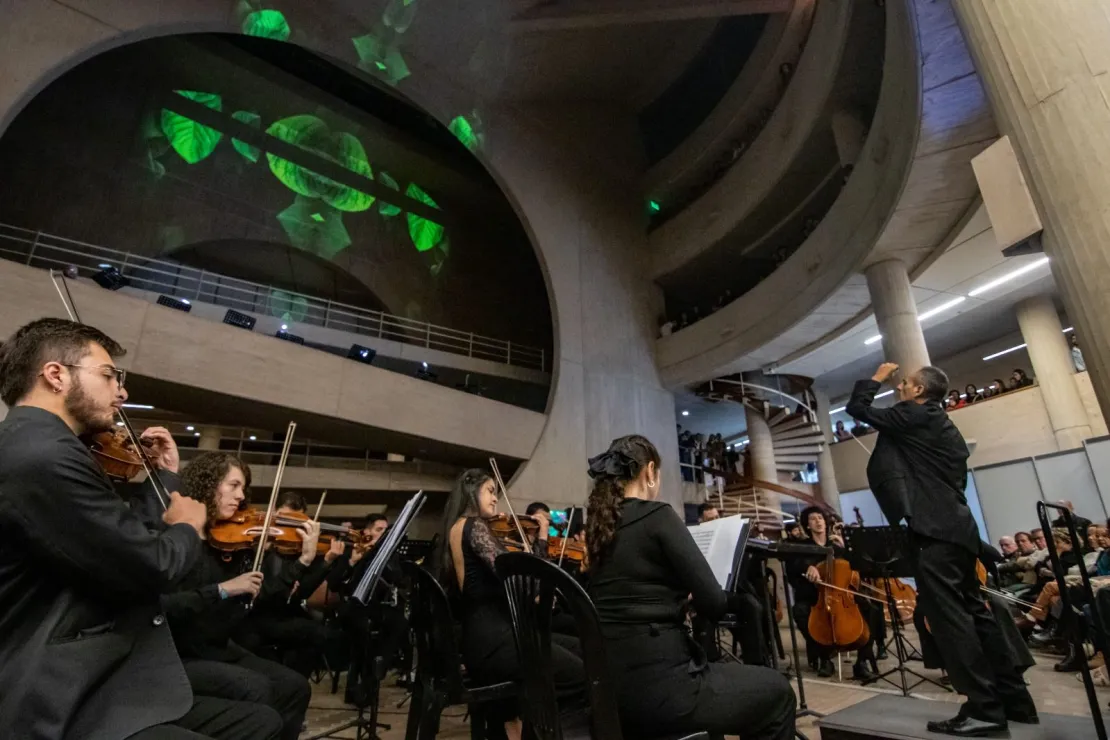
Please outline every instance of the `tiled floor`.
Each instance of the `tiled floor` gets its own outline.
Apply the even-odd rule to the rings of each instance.
[[[1056,673],[1052,666],[1060,658],[1046,653],[1036,653],[1038,664],[1027,671],[1026,677],[1039,710],[1043,713],[1066,714],[1089,716],[1089,708],[1082,683],[1072,674]],[[889,685],[864,687],[849,681],[841,682],[836,679],[819,679],[808,670],[803,677],[808,708],[828,714],[874,696],[875,691],[897,691]],[[315,685],[309,716],[309,729],[304,738],[340,724],[354,716],[342,702],[342,687],[337,695],[330,694],[328,684]],[[381,740],[403,740],[408,704],[398,708],[398,703],[406,699],[404,692],[392,686],[393,680],[388,679],[389,687],[383,690],[381,721],[392,725],[391,730],[379,732]],[[469,737],[469,728],[463,721],[464,709],[452,708],[445,713],[439,738],[458,740]],[[914,695],[926,700],[958,702],[960,697],[925,683],[916,689]],[[814,718],[799,719],[798,727],[812,740],[821,737]],[[1110,725],[1110,712],[1105,705],[1110,699],[1110,689],[1097,689],[1100,703]],[[919,662],[909,664],[915,670],[933,678],[939,678],[939,671],[926,671]],[[336,738],[355,738],[354,731],[337,733]],[[846,661],[843,666],[846,675],[850,675],[851,665]],[[895,664],[888,660],[879,666],[884,669]],[[784,644],[790,645],[787,636]]]

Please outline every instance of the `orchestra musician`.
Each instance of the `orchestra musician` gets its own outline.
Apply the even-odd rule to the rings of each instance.
[[[1008,721],[1038,723],[1036,707],[1009,654],[998,625],[981,597],[975,563],[980,550],[979,534],[964,493],[969,452],[964,439],[943,408],[949,380],[943,371],[930,365],[904,374],[897,387],[897,404],[884,410],[871,406],[877,392],[899,369],[896,363],[882,363],[871,379],[857,381],[846,409],[850,416],[875,428],[879,434],[867,468],[869,484],[887,519],[894,524],[906,520],[912,539],[911,555],[918,592],[918,603],[928,621],[953,687],[968,699],[953,719],[928,723],[928,730],[959,736],[977,736],[1006,729]]]
[[[793,614],[795,623],[805,638],[808,664],[815,669],[820,677],[828,677],[834,674],[832,659],[836,649],[815,641],[809,631],[809,617],[812,609],[820,600],[817,585],[821,579],[817,565],[825,561],[824,556],[796,557],[787,562],[786,574],[794,594]],[[871,639],[857,651],[857,659],[853,666],[853,678],[867,684],[877,679],[877,666],[874,654],[875,631],[874,624],[883,618],[881,608],[873,609],[870,601],[857,597],[855,601],[864,619],[871,627]],[[799,520],[809,537],[801,542],[817,546],[833,548],[834,558],[847,559],[842,540],[829,533],[829,520],[824,510],[816,506],[810,506],[801,512]]]
[[[528,505],[525,511],[525,515],[535,518],[539,524],[534,537],[527,532],[525,536],[530,538],[533,554],[543,558],[547,558],[549,531],[551,524],[551,511],[549,506],[542,502],[537,501]]]
[[[590,572],[589,593],[597,609],[608,646],[609,669],[617,682],[618,706],[629,737],[707,731],[714,737],[739,734],[746,740],[787,740],[795,736],[795,696],[786,678],[768,667],[734,664],[710,664],[685,626],[687,605],[714,622],[729,609],[736,611],[735,597],[721,588],[682,520],[668,504],[658,501],[661,457],[652,442],[635,434],[614,440],[607,451],[589,460],[589,474],[595,481],[587,503],[586,534]]]
[[[125,353],[119,344],[93,327],[49,317],[21,327],[0,349],[0,398],[10,409],[0,431],[0,728],[28,740],[111,740],[143,738],[254,740],[277,737],[281,721],[270,708],[257,704],[194,696],[158,602],[159,593],[176,585],[195,565],[202,553],[206,513],[204,505],[172,492],[158,532],[152,531],[125,505],[78,436],[113,430],[115,414],[127,399],[124,374],[113,361]]]
[[[521,670],[503,585],[494,568],[494,560],[506,550],[493,536],[487,521],[496,517],[498,494],[494,479],[485,470],[471,469],[461,474],[446,504],[440,546],[437,553],[438,578],[459,609],[455,612],[462,621],[461,652],[468,673],[478,685],[517,680]],[[550,656],[556,691],[560,704],[582,701],[585,678],[577,638],[553,632]],[[512,701],[495,710],[510,740],[520,740],[522,729],[517,705]]]
[[[174,591],[161,599],[189,680],[196,694],[264,704],[276,710],[282,719],[282,739],[295,740],[300,734],[310,697],[309,683],[302,675],[282,664],[253,655],[231,638],[250,616],[252,602],[256,607],[271,601],[286,602],[295,582],[302,579],[315,558],[319,529],[315,522],[308,521],[301,525],[302,549],[300,556],[287,561],[272,550],[265,554],[261,571],[249,571],[253,548],[227,553],[210,546],[204,548],[199,558]],[[182,471],[183,494],[206,505],[209,522],[201,537],[208,539],[212,524],[231,519],[247,503],[251,478],[250,467],[231,453],[205,452],[190,462]]]

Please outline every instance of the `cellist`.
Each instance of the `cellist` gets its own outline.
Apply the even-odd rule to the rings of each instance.
[[[159,593],[177,583],[199,558],[206,515],[203,504],[172,493],[162,519],[165,531],[151,533],[118,496],[78,436],[114,429],[114,414],[127,399],[124,373],[114,361],[125,353],[119,344],[93,326],[47,317],[21,327],[0,347],[0,399],[11,409],[0,427],[0,639],[0,727],[29,740],[49,739],[115,740],[119,738],[269,738],[277,730],[277,717],[266,727],[266,707],[193,696],[158,602]]]
[[[821,579],[817,566],[824,558],[793,558],[787,562],[786,573],[794,595],[793,614],[795,622],[805,638],[808,662],[820,677],[831,677],[834,672],[832,664],[834,648],[817,643],[810,634],[808,627],[810,612],[819,600],[818,583]],[[803,542],[823,547],[832,547],[836,558],[846,558],[846,552],[832,537],[828,530],[828,519],[822,508],[811,506],[803,510],[799,519],[808,536]],[[857,651],[857,658],[853,668],[853,679],[868,683],[875,680],[877,671],[872,638]],[[865,619],[870,623],[873,619],[870,602],[857,597],[856,601]]]

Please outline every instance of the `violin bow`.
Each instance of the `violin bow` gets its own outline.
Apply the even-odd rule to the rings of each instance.
[[[321,495],[321,497],[317,507],[313,521],[318,523],[322,510],[326,496],[328,490],[324,490]]]
[[[271,525],[273,521],[280,486],[296,427],[296,423],[291,421],[288,426],[286,436],[276,472],[269,502],[266,512],[253,563],[252,571],[256,572],[260,569],[268,540]]]
[[[149,461],[143,449],[140,438],[134,429],[122,408],[117,413],[118,418],[122,423],[135,449],[144,470],[147,475],[164,510],[169,508],[170,498],[169,491],[158,474],[157,470]],[[48,274],[61,300],[70,320],[78,323],[83,324],[78,314],[64,274],[58,271],[51,269]]]
[[[525,536],[521,525],[514,511],[501,475],[495,458],[490,457],[489,461],[494,478],[498,486],[500,491],[503,495],[510,515],[516,527],[525,551],[532,555],[532,550],[531,545]]]
[[[563,534],[563,540],[558,563],[560,567],[562,566],[568,542],[571,525],[573,518],[575,507],[570,507],[568,513],[567,520]]]

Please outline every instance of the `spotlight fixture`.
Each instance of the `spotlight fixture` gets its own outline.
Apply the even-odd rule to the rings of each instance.
[[[190,301],[163,295],[160,295],[156,304],[185,312],[190,312],[192,307]]]
[[[249,438],[250,441],[255,441],[257,440],[257,436],[255,435],[250,435]]]
[[[228,309],[223,319],[223,323],[252,331],[256,323],[256,319],[249,315],[236,311],[232,309]]]
[[[119,290],[129,284],[130,280],[126,277],[116,268],[112,266],[108,266],[93,275],[93,280],[103,288],[113,291]]]
[[[200,432],[194,432],[194,437],[199,437],[201,436]]]
[[[276,332],[275,336],[280,339],[302,345],[306,342],[303,337],[291,334],[287,332],[284,324],[282,329]]]
[[[187,432],[188,431],[194,431],[195,429],[196,428],[192,425],[190,425],[186,427]]]
[[[681,415],[685,417],[690,415],[688,410],[683,410],[681,413]]]
[[[366,364],[372,364],[376,356],[376,350],[353,343],[347,354],[347,358]]]

